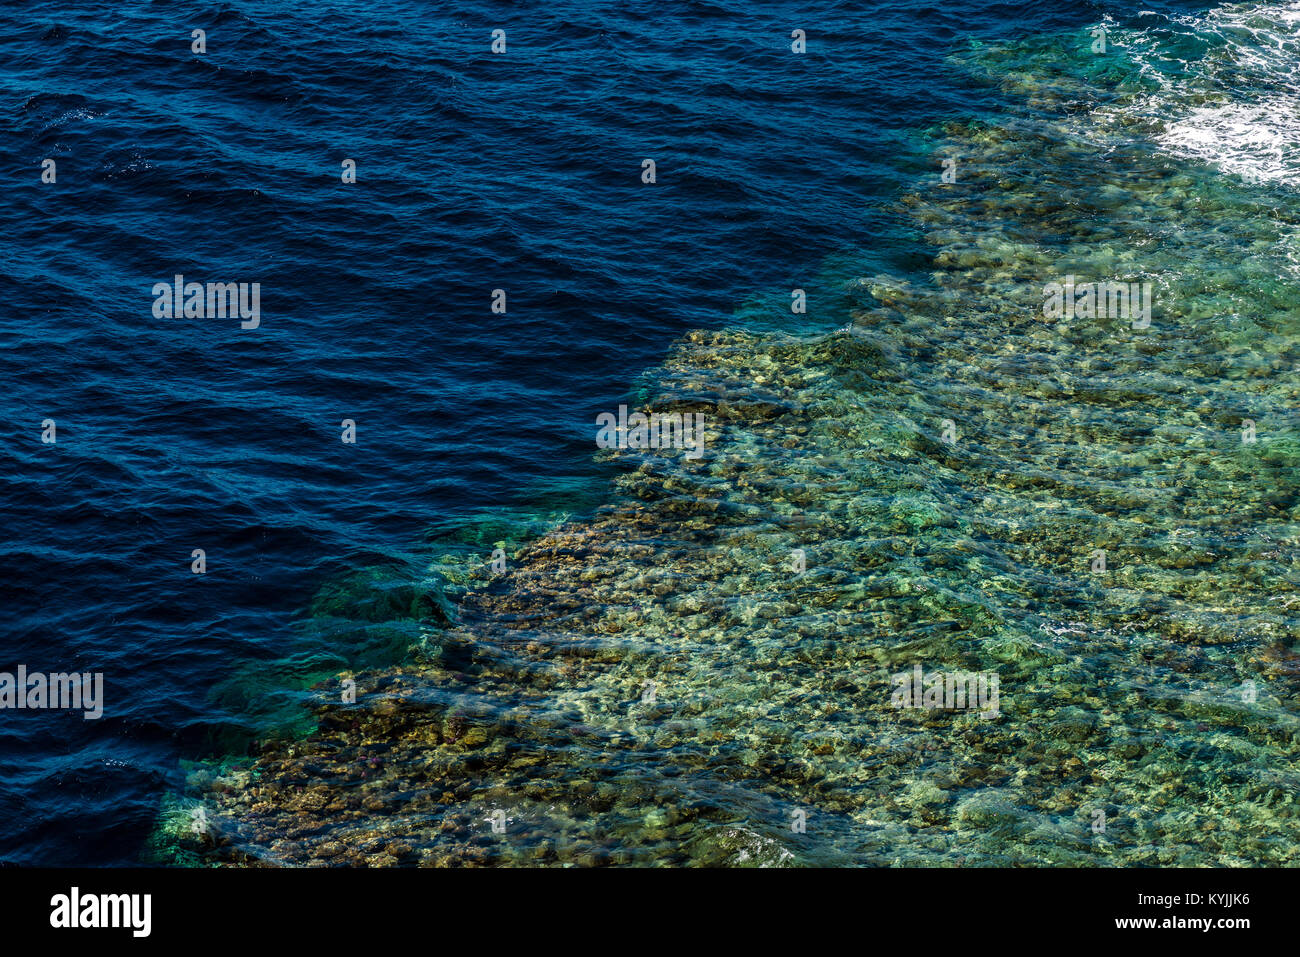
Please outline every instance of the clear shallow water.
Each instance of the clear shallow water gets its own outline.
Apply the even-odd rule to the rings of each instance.
[[[213,60],[202,91],[154,17],[126,32],[158,37],[142,74],[123,82],[112,20],[87,17],[56,30],[8,25],[28,42],[76,45],[80,92],[31,93],[53,82],[35,61],[8,83],[30,167],[63,144],[58,220],[76,240],[51,264],[48,186],[21,193],[15,314],[48,317],[16,328],[48,350],[40,368],[12,353],[11,421],[34,420],[5,494],[19,662],[115,660],[120,709],[95,726],[56,715],[5,726],[14,860],[245,860],[293,863],[1290,863],[1294,841],[1293,442],[1288,246],[1293,196],[1284,178],[1246,185],[1169,132],[1207,101],[1213,71],[1163,78],[1158,54],[1191,46],[1241,60],[1259,34],[1226,36],[1200,15],[1113,18],[1109,54],[1087,53],[1101,6],[1040,13],[1008,6],[972,16],[895,5],[893,14],[687,8],[670,24],[608,9],[554,10],[511,35],[510,76],[484,52],[488,13],[438,23],[436,50],[389,25],[314,31],[326,11],[208,9],[242,55]],[[264,335],[147,318],[152,282],[207,269],[264,283]],[[653,407],[703,410],[713,422],[705,460],[592,452],[592,420],[630,396]],[[1041,322],[1041,285],[1065,275],[1152,281],[1158,294],[1151,330],[1102,321]],[[1002,716],[891,709],[888,676],[914,664],[999,673]],[[34,437],[54,395],[72,424],[53,461]],[[210,156],[202,130],[241,130],[251,145]],[[65,277],[71,264],[140,305],[134,310]],[[654,195],[638,182],[640,158],[667,150]],[[356,194],[332,183],[340,154],[359,158]],[[207,577],[189,576],[191,547],[222,557]],[[788,54],[790,21],[808,23],[810,54]],[[486,309],[495,286],[512,288],[508,321]],[[788,314],[794,285],[813,292],[809,317]],[[938,156],[959,156],[958,183],[938,183]],[[358,705],[337,706],[340,675],[358,681]],[[342,415],[359,420],[360,445],[337,443]],[[510,554],[504,576],[484,566],[497,544]],[[1104,577],[1088,572],[1095,548],[1110,557]],[[212,824],[203,838],[189,828],[198,807]],[[1253,446],[1238,437],[1245,416],[1260,428]],[[1264,73],[1248,95],[1281,95]],[[790,831],[792,809],[807,811],[807,834]],[[67,186],[80,163],[97,186]]]

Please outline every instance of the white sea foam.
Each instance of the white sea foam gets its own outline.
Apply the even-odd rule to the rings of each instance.
[[[1270,96],[1254,102],[1235,102],[1197,107],[1181,119],[1168,123],[1158,140],[1162,147],[1173,154],[1205,160],[1224,172],[1238,176],[1248,183],[1269,181],[1300,184],[1300,97],[1289,93]]]
[[[1172,17],[1158,27],[1114,34],[1115,45],[1127,51],[1145,77],[1155,80],[1159,89],[1137,99],[1124,112],[1136,111],[1155,121],[1157,146],[1172,155],[1201,160],[1248,183],[1284,183],[1300,187],[1300,0],[1282,4],[1232,4],[1203,14]],[[1169,27],[1184,35],[1192,34],[1205,44],[1199,55],[1187,56],[1186,48],[1198,49],[1196,45],[1171,41]]]

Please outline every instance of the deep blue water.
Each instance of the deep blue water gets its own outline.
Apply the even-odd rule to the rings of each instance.
[[[0,861],[54,864],[132,864],[180,763],[255,739],[277,684],[385,650],[341,618],[323,626],[311,608],[320,590],[359,574],[390,585],[420,578],[432,539],[473,536],[484,515],[524,528],[527,515],[595,508],[609,477],[593,461],[593,417],[624,402],[679,334],[731,322],[742,304],[779,318],[795,286],[809,288],[813,316],[842,325],[814,278],[826,257],[847,252],[896,274],[916,267],[914,246],[890,203],[933,163],[921,148],[927,129],[996,108],[998,90],[962,88],[943,63],[954,44],[1094,22],[1118,3],[934,4],[930,3],[674,4],[156,3],[21,4],[0,10],[5,195],[1,414],[7,455],[0,473],[2,669],[103,671],[107,697],[101,721],[59,711],[0,713]],[[261,283],[261,328],[243,331],[235,319],[154,319],[151,287],[180,273],[192,280]],[[807,30],[808,53],[791,54],[790,31]],[[207,30],[207,54],[190,53],[193,28]],[[357,444],[340,442],[341,419],[357,421]],[[490,312],[492,289],[507,290],[507,314]],[[40,183],[42,159],[57,161],[57,183]],[[192,549],[207,551],[207,574],[191,573]],[[43,419],[57,421],[57,445],[41,443]],[[657,184],[640,182],[645,157],[657,161]],[[356,160],[358,182],[340,182],[343,159]],[[506,30],[507,54],[489,50],[495,28]]]

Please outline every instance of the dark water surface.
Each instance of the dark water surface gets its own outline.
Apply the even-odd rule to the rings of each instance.
[[[38,4],[0,11],[7,196],[2,411],[10,456],[0,474],[5,670],[104,672],[105,715],[0,711],[0,859],[32,864],[127,864],[156,853],[159,818],[167,860],[197,861],[211,842],[175,851],[200,806],[249,859],[457,862],[461,860],[947,862],[956,833],[983,863],[1080,862],[1095,806],[1130,824],[1099,852],[1121,862],[1192,862],[1206,802],[1248,808],[1209,855],[1217,863],[1285,862],[1295,796],[1294,583],[1293,246],[1296,12],[1284,4],[1207,13],[1189,4],[1123,8],[1115,3],[726,5],[271,4]],[[1003,674],[1005,736],[927,764],[924,728],[890,734],[860,675],[917,661]],[[670,396],[750,409],[713,436],[706,481],[679,461],[639,472],[594,451],[596,414]],[[438,712],[435,732],[343,722],[347,768],[304,771],[274,747],[250,770],[247,754],[316,726],[306,689],[345,672],[370,691],[393,682]],[[1101,345],[1099,329],[1023,324],[1043,283],[1063,274],[1152,280],[1166,294],[1165,323],[1143,342]],[[261,283],[261,321],[154,317],[152,287],[179,273],[192,280]],[[456,830],[500,805],[532,829],[512,852],[488,851]],[[831,822],[805,853],[740,820],[786,815],[795,803]],[[583,539],[613,579],[569,592],[550,560]],[[547,629],[588,636],[597,673],[551,668]],[[1216,700],[1258,680],[1260,714],[1182,714],[1197,694]],[[808,552],[815,585],[790,595],[765,572],[797,546]],[[1117,556],[1119,584],[1076,583],[1094,547]],[[696,480],[718,508],[686,515],[661,504]],[[938,158],[951,154],[978,193],[937,192]],[[934,450],[945,417],[970,439],[963,464]],[[646,679],[661,682],[665,713],[626,718]],[[296,804],[300,775],[359,799]],[[1213,448],[1245,417],[1261,423],[1262,445]],[[406,808],[385,799],[414,780],[449,782]],[[503,584],[480,569],[498,545],[522,568]],[[1106,19],[1114,48],[1092,57],[1088,28]],[[597,858],[571,850],[595,821],[602,836]],[[299,813],[316,826],[316,840],[285,842]],[[400,842],[374,845],[381,821],[406,829]],[[1171,443],[1194,452],[1161,480]],[[774,431],[760,402],[791,403]],[[808,290],[809,315],[790,315],[794,287]],[[521,726],[570,728],[524,744]],[[1089,741],[1109,758],[1069,766]],[[207,30],[207,53],[190,53],[193,28]],[[39,182],[43,159],[57,161],[57,183]],[[339,182],[344,158],[357,161],[357,183]],[[794,28],[807,30],[807,53],[790,52]],[[357,422],[357,443],[340,442],[341,420]],[[630,633],[605,649],[589,635]],[[566,780],[580,797],[556,810]]]

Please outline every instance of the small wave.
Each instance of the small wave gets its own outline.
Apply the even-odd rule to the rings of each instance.
[[[1184,157],[1201,159],[1214,165],[1224,172],[1239,176],[1247,183],[1270,182],[1293,183],[1300,179],[1300,161],[1293,157],[1300,142],[1300,97],[1290,94],[1280,94],[1254,103],[1230,103],[1194,108],[1186,117],[1167,126],[1159,141],[1165,148]]]
[[[1300,176],[1300,2],[1284,4],[1233,4],[1196,16],[1177,16],[1133,31],[1115,30],[1114,43],[1125,51],[1140,75],[1159,89],[1124,103],[1118,120],[1136,115],[1156,122],[1154,138],[1159,148],[1172,156],[1202,161],[1249,184],[1296,184]],[[1102,119],[1116,110],[1109,104],[1097,111]]]

